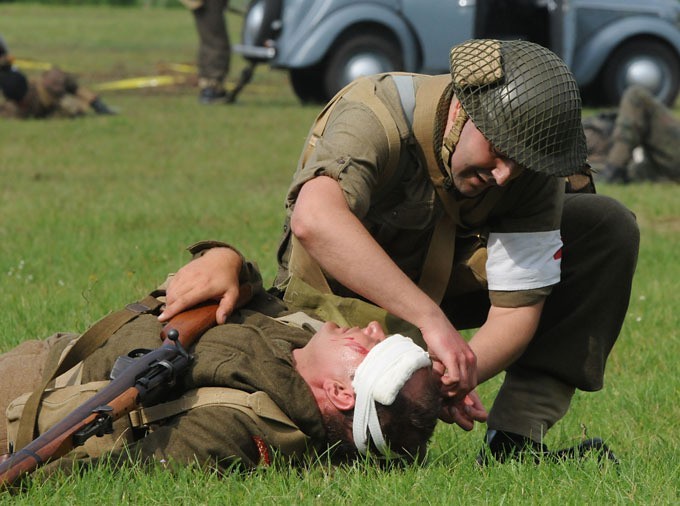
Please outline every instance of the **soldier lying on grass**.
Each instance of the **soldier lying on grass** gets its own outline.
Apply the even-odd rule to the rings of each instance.
[[[57,463],[63,467],[75,459],[95,460],[103,455],[117,462],[135,461],[187,464],[198,463],[221,470],[234,467],[246,469],[271,461],[275,454],[296,460],[305,455],[318,455],[328,451],[335,461],[346,461],[366,453],[399,456],[410,462],[422,457],[438,419],[470,426],[485,419],[485,411],[475,396],[456,406],[442,402],[440,375],[425,350],[403,335],[386,336],[378,320],[359,326],[320,321],[317,315],[325,310],[300,312],[262,291],[260,278],[255,267],[230,248],[217,248],[232,266],[225,271],[242,291],[252,295],[228,316],[227,321],[208,330],[190,351],[195,358],[187,374],[153,404],[116,421],[113,434],[91,439]],[[73,392],[91,392],[106,384],[117,358],[138,350],[158,347],[161,327],[156,308],[142,312],[115,332],[101,346],[55,380],[55,387],[44,394],[37,429],[41,433],[83,401]],[[8,450],[17,452],[16,436],[26,395],[41,383],[41,371],[52,357],[64,356],[79,336],[61,333],[42,341],[28,341],[0,357],[0,372],[5,379],[0,390],[0,407],[8,407]],[[373,306],[358,304],[344,323],[368,316]],[[216,243],[200,243],[191,249],[199,257]]]

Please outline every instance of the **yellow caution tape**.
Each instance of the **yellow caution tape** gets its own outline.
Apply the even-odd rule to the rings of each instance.
[[[43,70],[47,70],[51,69],[54,65],[50,63],[24,59],[19,59],[15,58],[13,61],[13,64],[20,68],[25,69]]]
[[[158,87],[184,83],[187,79],[182,76],[177,76],[159,75],[157,76],[152,76],[126,79],[102,83],[90,86],[93,89],[102,91],[105,90],[120,90],[146,88]]]
[[[89,86],[91,89],[99,91],[124,90],[139,89],[184,84],[189,80],[186,76],[180,75],[158,75],[124,79],[96,84]],[[52,63],[26,59],[14,59],[13,62],[16,66],[23,69],[42,70],[47,70],[54,67]],[[185,74],[196,75],[197,69],[196,65],[176,63],[161,63],[158,65],[161,70],[168,70]],[[277,87],[258,84],[249,84],[248,89],[257,89],[261,91],[271,91],[277,89]]]
[[[183,73],[192,74],[196,74],[198,71],[197,66],[189,64],[171,63],[163,63],[158,65],[162,69],[166,69],[172,71]]]

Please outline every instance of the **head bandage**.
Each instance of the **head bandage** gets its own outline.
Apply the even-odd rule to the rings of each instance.
[[[368,447],[368,433],[381,454],[385,455],[388,450],[379,422],[375,402],[385,405],[392,405],[398,393],[414,372],[421,368],[431,365],[430,359],[427,353],[410,339],[399,334],[395,334],[376,345],[367,355],[356,371],[352,385],[356,394],[353,422],[353,435],[355,445],[360,453],[365,454]]]

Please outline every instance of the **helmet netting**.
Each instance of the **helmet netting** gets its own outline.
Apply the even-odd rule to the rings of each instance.
[[[451,69],[454,93],[476,126],[497,150],[526,168],[556,176],[564,176],[580,172],[587,166],[585,138],[581,121],[581,101],[578,86],[573,76],[566,66],[554,53],[539,45],[525,41],[472,40],[454,47],[451,51]]]

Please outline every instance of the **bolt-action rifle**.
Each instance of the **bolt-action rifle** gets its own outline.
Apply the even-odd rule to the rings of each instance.
[[[196,307],[178,314],[165,325],[160,336],[163,341],[161,346],[128,362],[108,385],[26,446],[11,454],[5,455],[0,464],[0,486],[9,486],[20,477],[53,460],[67,454],[93,436],[102,436],[113,431],[113,422],[137,408],[151,395],[155,395],[163,389],[171,387],[177,378],[187,370],[193,358],[187,351],[203,333],[216,324],[215,316],[217,308],[216,303]]]

